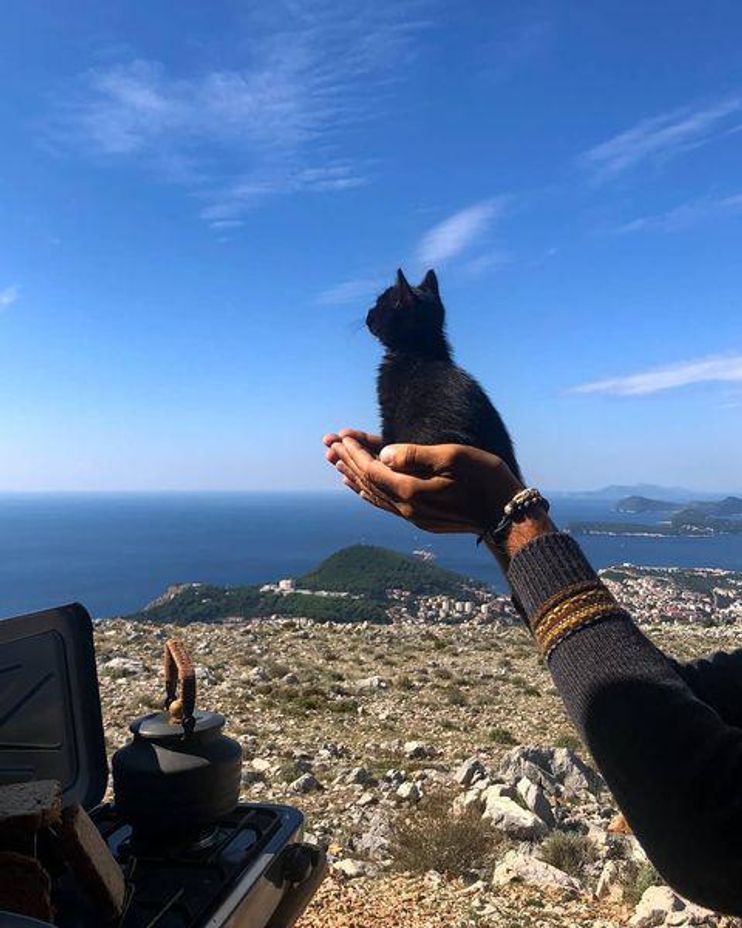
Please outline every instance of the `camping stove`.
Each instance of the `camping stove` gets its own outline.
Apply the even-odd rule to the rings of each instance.
[[[124,872],[128,889],[126,907],[115,928],[286,928],[298,917],[324,875],[324,857],[318,849],[300,843],[303,816],[291,807],[243,803],[208,829],[172,847],[141,840],[109,805],[93,811],[93,819]],[[76,888],[61,880],[57,886],[56,899],[58,928],[100,928],[100,917],[84,908]]]

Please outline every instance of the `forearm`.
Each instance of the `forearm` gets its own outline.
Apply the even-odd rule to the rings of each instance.
[[[640,631],[603,586],[571,537],[542,531],[531,525],[532,539],[511,553],[508,575],[566,707],[643,846],[668,881],[686,895],[706,905],[735,914],[742,914],[742,891],[738,883],[742,865],[742,796],[738,787],[742,773],[742,731],[727,724],[712,707],[697,697],[671,662]]]

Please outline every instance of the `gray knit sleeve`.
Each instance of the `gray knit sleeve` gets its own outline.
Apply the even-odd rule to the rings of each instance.
[[[517,551],[508,573],[515,597],[520,601],[567,710],[645,851],[668,883],[685,896],[705,906],[734,915],[742,915],[742,732],[693,691],[672,661],[647,639],[605,588],[570,535],[555,533],[541,536]]]

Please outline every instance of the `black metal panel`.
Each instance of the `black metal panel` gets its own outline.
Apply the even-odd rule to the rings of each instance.
[[[77,801],[89,809],[102,801],[108,776],[90,615],[80,604],[73,604],[37,613],[0,620],[0,783],[56,778],[62,786],[65,804]]]

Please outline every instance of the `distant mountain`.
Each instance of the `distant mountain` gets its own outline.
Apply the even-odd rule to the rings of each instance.
[[[637,484],[633,485],[610,485],[596,490],[576,491],[558,495],[589,499],[602,500],[619,500],[625,497],[639,496],[661,501],[673,501],[689,502],[698,498],[701,494],[697,491],[692,491],[685,488],[673,487],[667,487],[651,484]]]

